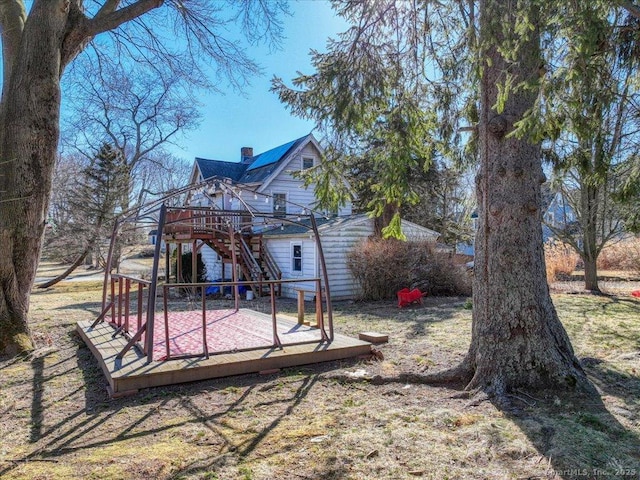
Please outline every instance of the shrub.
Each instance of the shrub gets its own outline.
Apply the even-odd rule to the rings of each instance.
[[[598,258],[597,265],[598,269],[607,270],[619,270],[636,272],[640,272],[640,238],[629,236],[619,241],[606,245],[601,252]]]
[[[544,247],[547,279],[549,283],[556,281],[562,275],[567,276],[571,274],[575,269],[580,258],[576,251],[568,244],[553,239],[545,243]]]
[[[203,283],[207,282],[206,271],[206,266],[202,260],[202,256],[199,252],[197,255],[197,282],[192,282],[192,252],[186,252],[181,254],[181,266],[182,280],[186,283]],[[173,271],[177,271],[177,263],[175,260]]]
[[[471,290],[471,282],[469,274],[463,266],[455,265],[449,254],[437,252],[433,243],[425,242],[406,242],[395,240],[372,239],[361,242],[349,253],[347,263],[352,273],[362,286],[362,298],[368,300],[395,298],[396,292],[404,288],[417,288],[431,295],[469,295]]]

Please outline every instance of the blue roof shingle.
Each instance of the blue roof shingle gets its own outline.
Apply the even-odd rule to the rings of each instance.
[[[279,146],[255,156],[250,164],[245,164],[237,162],[229,162],[217,160],[212,160],[200,158],[195,158],[204,179],[216,177],[228,178],[235,182],[248,183],[256,183],[264,180],[275,171],[278,165],[289,153],[293,151],[304,141],[310,136],[308,135]]]
[[[234,181],[238,181],[242,176],[248,165],[237,162],[229,162],[217,160],[213,160],[200,158],[195,158],[196,161],[204,179],[215,177],[229,178]]]

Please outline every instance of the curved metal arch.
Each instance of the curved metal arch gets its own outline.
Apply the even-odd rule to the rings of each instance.
[[[122,226],[128,223],[139,223],[144,220],[156,226],[158,240],[155,246],[151,283],[148,291],[147,314],[147,343],[145,347],[148,357],[148,361],[152,361],[154,320],[159,266],[163,233],[166,225],[167,209],[200,210],[214,210],[222,216],[234,217],[250,215],[253,219],[257,218],[272,219],[275,224],[282,227],[283,223],[300,226],[312,232],[320,261],[329,328],[329,341],[334,341],[333,316],[329,281],[316,216],[328,219],[329,217],[307,206],[286,200],[287,204],[299,207],[302,211],[298,214],[287,214],[277,217],[254,208],[242,199],[242,192],[272,200],[273,195],[253,190],[248,185],[227,183],[224,179],[213,177],[196,184],[192,184],[166,192],[153,201],[131,208],[116,218],[111,238],[104,278],[102,306],[104,312],[107,306],[107,289],[111,272],[116,240]],[[201,192],[205,194],[212,188],[230,194],[245,206],[247,210],[223,210],[211,207],[177,206],[167,206],[171,201],[193,192]],[[310,219],[307,224],[301,218]]]

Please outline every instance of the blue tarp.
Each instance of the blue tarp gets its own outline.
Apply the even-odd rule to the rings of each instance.
[[[205,293],[207,295],[219,294],[221,286],[210,286],[206,288]],[[233,288],[232,286],[223,286],[223,295],[232,294]],[[248,289],[248,287],[242,284],[238,288],[239,294],[244,294]],[[213,282],[222,282],[222,279],[217,279]]]

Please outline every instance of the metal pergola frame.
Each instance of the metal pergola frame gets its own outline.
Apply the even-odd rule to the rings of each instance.
[[[138,316],[141,316],[141,302],[145,287],[147,288],[146,309],[146,320],[133,336],[129,336],[129,341],[116,358],[122,359],[127,351],[140,341],[142,334],[146,332],[144,350],[148,363],[153,361],[154,328],[158,288],[167,286],[202,287],[201,283],[181,283],[177,285],[169,283],[169,271],[164,283],[159,283],[158,277],[164,230],[167,226],[167,215],[169,211],[179,210],[188,211],[213,211],[217,217],[228,219],[226,224],[232,239],[248,225],[253,225],[256,219],[262,220],[264,225],[297,225],[307,229],[314,236],[321,268],[321,277],[310,279],[296,279],[297,282],[310,281],[317,282],[320,306],[324,297],[326,306],[328,334],[322,321],[320,343],[334,341],[333,315],[329,282],[316,216],[325,216],[304,206],[287,201],[287,205],[298,206],[301,210],[299,214],[271,215],[254,209],[242,199],[242,193],[272,199],[271,195],[257,192],[244,185],[227,183],[224,179],[214,177],[205,181],[168,192],[155,200],[126,212],[118,217],[114,223],[105,269],[102,302],[102,312],[93,325],[103,321],[110,312],[113,320],[117,309],[118,318],[122,313],[123,294],[126,301],[125,312],[125,324],[117,328],[116,335],[122,330],[126,333],[128,322],[130,285],[135,283],[138,288]],[[132,224],[139,228],[156,227],[157,235],[154,252],[151,277],[150,281],[119,275],[112,275],[114,253],[118,236],[124,224]],[[200,207],[185,205],[177,205],[182,197],[193,192],[210,193],[214,191],[222,191],[235,197],[246,208],[242,210],[223,210],[212,207]],[[289,279],[268,281],[271,286],[271,307],[274,332],[274,347],[282,347],[276,332],[276,314],[273,284],[293,282]],[[234,277],[232,282],[221,282],[235,288],[236,309],[238,309],[238,282],[235,276],[237,260],[233,254],[233,267]],[[206,344],[206,333],[203,333],[203,355],[208,358],[209,353]],[[251,222],[232,222],[231,219],[242,219],[251,217]],[[118,280],[118,293],[115,292],[114,280]],[[111,285],[111,301],[109,301],[109,285]],[[234,231],[234,224],[241,227]],[[138,317],[138,328],[142,319]],[[324,282],[324,292],[320,284]]]

